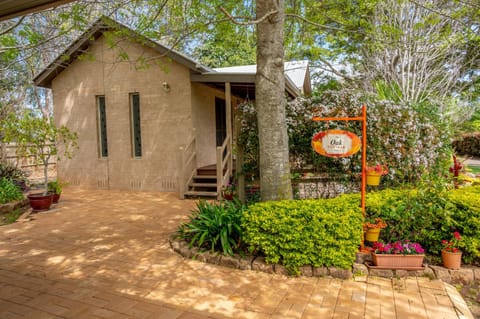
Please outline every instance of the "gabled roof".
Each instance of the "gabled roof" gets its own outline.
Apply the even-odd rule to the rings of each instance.
[[[51,63],[33,79],[35,85],[48,88],[51,88],[51,83],[54,78],[65,69],[79,56],[83,53],[106,31],[121,30],[131,34],[132,39],[138,39],[144,45],[150,47],[160,53],[185,66],[196,73],[208,72],[212,69],[200,64],[186,55],[145,37],[135,32],[126,26],[103,15],[85,32],[78,38]]]
[[[69,66],[75,59],[86,51],[104,32],[118,30],[125,31],[133,39],[138,40],[141,44],[149,47],[179,63],[191,70],[191,81],[196,82],[211,83],[217,85],[221,85],[227,82],[254,86],[256,71],[256,65],[238,66],[222,68],[212,69],[199,63],[186,55],[145,37],[141,35],[124,25],[107,17],[102,16],[85,32],[78,38],[60,55],[33,79],[35,85],[43,87],[50,88],[54,78]],[[291,96],[296,97],[303,93],[308,95],[311,91],[310,86],[310,77],[308,69],[308,61],[294,61],[285,63],[285,82],[286,90]]]

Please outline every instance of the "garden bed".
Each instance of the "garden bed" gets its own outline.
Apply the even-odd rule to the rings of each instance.
[[[397,269],[393,269],[373,267],[367,267],[366,263],[354,263],[350,269],[343,269],[335,267],[314,267],[307,265],[300,268],[300,275],[308,277],[330,277],[342,279],[349,279],[357,277],[374,276],[389,278],[418,277],[427,277],[431,279],[439,279],[448,283],[456,283],[468,286],[476,285],[480,280],[480,268],[471,266],[463,267],[458,270],[452,270],[439,266],[425,264],[417,270]],[[270,264],[265,262],[265,258],[261,256],[241,256],[237,254],[230,256],[226,256],[219,253],[213,253],[209,251],[202,251],[195,247],[189,247],[187,242],[172,237],[169,242],[172,249],[177,253],[186,258],[197,260],[203,262],[241,270],[251,270],[284,275],[288,275],[286,268],[280,264]]]

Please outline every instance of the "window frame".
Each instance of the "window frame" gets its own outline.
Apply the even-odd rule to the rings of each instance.
[[[131,150],[133,158],[142,158],[143,154],[142,140],[141,135],[141,111],[140,96],[139,92],[134,92],[129,94],[130,106],[130,122]]]
[[[101,159],[108,158],[109,154],[108,149],[108,144],[107,115],[106,100],[105,95],[95,95],[96,102],[97,118],[97,133],[98,157]],[[103,106],[103,112],[101,111]],[[102,101],[103,99],[103,105]],[[102,122],[103,119],[103,124]]]

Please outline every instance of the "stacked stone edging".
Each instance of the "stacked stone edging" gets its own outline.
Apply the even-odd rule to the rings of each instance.
[[[0,214],[6,214],[11,212],[17,209],[23,210],[27,209],[29,205],[29,201],[28,198],[24,198],[24,199],[17,201],[4,204],[0,204]]]
[[[300,272],[302,276],[311,277],[330,277],[342,279],[349,279],[356,277],[375,276],[388,278],[401,277],[427,277],[431,279],[439,279],[448,283],[460,283],[467,284],[476,281],[480,281],[480,268],[476,267],[463,267],[458,270],[452,270],[440,266],[430,265],[425,265],[424,269],[420,270],[402,270],[378,269],[368,268],[364,263],[354,263],[352,270],[344,269],[333,267],[318,267],[306,266],[300,267]],[[171,248],[177,253],[184,257],[193,259],[208,263],[236,269],[258,271],[275,274],[288,275],[286,268],[280,264],[266,264],[264,257],[258,256],[247,256],[243,257],[239,255],[230,256],[226,256],[208,251],[201,251],[196,247],[190,248],[188,244],[184,241],[171,238],[170,243]]]

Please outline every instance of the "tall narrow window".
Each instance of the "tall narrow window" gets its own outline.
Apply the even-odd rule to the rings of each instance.
[[[140,99],[138,93],[130,93],[131,115],[131,127],[132,137],[133,157],[142,157],[141,129],[140,114]]]
[[[106,113],[105,96],[96,96],[97,101],[98,115],[99,147],[99,153],[100,157],[108,157],[108,143],[107,134]]]

